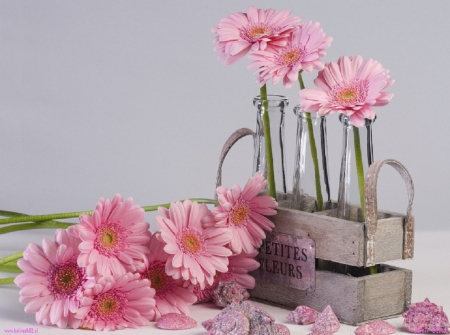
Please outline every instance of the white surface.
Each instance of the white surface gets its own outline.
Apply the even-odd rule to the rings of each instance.
[[[414,260],[393,262],[397,266],[413,269],[413,283],[412,302],[422,301],[427,297],[433,302],[444,307],[444,311],[450,312],[450,291],[449,287],[450,269],[448,265],[450,232],[418,232],[416,236],[416,252]],[[18,328],[24,329],[29,328],[37,328],[39,334],[86,334],[86,331],[78,330],[66,330],[62,333],[57,327],[48,327],[36,324],[34,316],[23,311],[24,305],[18,302],[19,294],[19,289],[13,285],[0,286],[0,333],[7,329]],[[119,331],[128,334],[199,334],[207,334],[201,326],[201,322],[214,317],[221,310],[210,304],[200,304],[191,307],[191,316],[200,324],[196,328],[186,331],[175,332],[163,331],[157,328],[153,322],[151,326],[131,330]],[[23,250],[29,241],[39,242],[43,236],[53,237],[50,231],[33,231],[35,232],[17,233],[13,235],[0,235],[1,257]],[[263,308],[275,317],[277,323],[283,323],[288,326],[292,334],[310,334],[312,325],[304,326],[292,324],[286,320],[287,310],[266,305],[255,303]],[[397,328],[399,333],[407,333],[402,327],[402,317],[388,320]],[[337,334],[352,334],[356,328],[343,324]]]

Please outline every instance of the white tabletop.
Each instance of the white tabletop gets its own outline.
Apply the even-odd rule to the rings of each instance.
[[[412,302],[422,301],[427,297],[433,302],[444,307],[444,311],[450,313],[450,268],[449,264],[450,248],[450,231],[444,231],[428,232],[420,231],[415,233],[415,253],[414,260],[392,262],[391,264],[413,270],[413,281]],[[19,289],[14,285],[0,286],[0,332],[6,334],[8,330],[17,329],[42,334],[61,334],[61,330],[56,327],[49,327],[36,324],[33,314],[27,314],[23,311],[24,305],[19,302]],[[188,334],[208,334],[201,325],[203,321],[212,318],[219,313],[220,309],[212,304],[199,304],[191,307],[191,315],[198,323],[198,327],[180,332],[159,330],[154,323],[147,327],[122,331],[128,334],[167,334],[171,333]],[[24,250],[29,242],[39,243],[46,236],[52,238],[53,232],[49,230],[34,230],[36,231],[17,232],[0,236],[0,258]],[[286,320],[288,310],[254,302],[257,305],[262,307],[274,317],[277,323],[283,323],[289,328],[292,334],[310,334],[312,325],[303,326],[294,324]],[[408,333],[402,326],[403,317],[387,320],[398,329],[398,333]],[[342,325],[337,334],[352,334],[356,328],[348,325]],[[64,334],[86,334],[87,331],[67,329]],[[0,273],[0,277],[9,277],[10,274]]]

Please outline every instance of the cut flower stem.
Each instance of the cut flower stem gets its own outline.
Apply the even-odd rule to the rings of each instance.
[[[310,147],[314,168],[315,178],[316,195],[317,203],[317,211],[322,211],[323,207],[323,197],[321,187],[320,172],[318,159],[317,152],[317,148],[315,140],[314,131],[311,117],[310,113],[305,113],[306,121],[307,121],[309,137]],[[301,73],[303,71],[300,71],[298,77],[299,84],[301,90],[305,88]]]
[[[274,173],[274,169],[272,147],[270,125],[269,108],[269,104],[267,96],[267,88],[265,84],[260,88],[260,96],[262,104],[263,112],[263,119],[264,135],[266,156],[267,174],[267,179],[269,186],[269,194],[277,201],[275,180]]]

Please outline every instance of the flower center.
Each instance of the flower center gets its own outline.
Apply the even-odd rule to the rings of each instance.
[[[247,219],[250,211],[250,209],[247,203],[241,201],[231,210],[230,215],[230,219],[233,224],[239,226],[246,222]]]
[[[298,62],[304,54],[302,50],[299,49],[301,48],[289,48],[288,50],[282,53],[279,59],[279,61],[280,65],[291,66]]]
[[[85,278],[85,274],[84,269],[80,268],[75,261],[61,265],[56,265],[51,268],[48,273],[47,276],[49,283],[48,287],[55,297],[60,298],[67,297],[75,294],[77,290],[81,287]]]
[[[240,29],[240,37],[245,40],[251,43],[253,43],[257,41],[262,37],[271,35],[273,33],[273,29],[265,24],[266,23],[260,23],[258,24],[252,24],[247,26]]]
[[[99,228],[96,234],[96,238],[94,242],[94,248],[98,250],[100,254],[110,257],[113,256],[117,256],[118,253],[123,251],[126,247],[124,229],[119,223],[111,222],[107,221]]]
[[[165,271],[165,263],[159,262],[150,265],[147,271],[142,274],[140,278],[145,278],[150,280],[150,286],[155,289],[156,293],[155,296],[160,297],[164,297],[166,294],[171,292],[174,285],[174,281],[173,278],[168,276]]]
[[[126,305],[127,300],[122,292],[113,290],[98,295],[95,302],[91,305],[90,315],[97,320],[101,320],[105,321],[114,320],[123,316]]]
[[[198,232],[194,229],[188,229],[184,228],[178,235],[177,238],[178,246],[183,252],[188,254],[192,257],[196,257],[202,255],[205,251],[205,246],[206,242],[204,241],[204,237]]]
[[[367,81],[353,81],[355,82],[338,84],[329,91],[329,98],[330,102],[337,104],[343,107],[352,107],[356,105],[360,104],[364,102],[366,98],[368,93],[369,85]]]

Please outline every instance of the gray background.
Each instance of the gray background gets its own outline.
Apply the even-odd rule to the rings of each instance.
[[[378,119],[374,127],[375,159],[396,158],[407,166],[414,179],[416,190],[414,210],[418,230],[448,230],[446,211],[449,190],[447,133],[449,84],[448,46],[450,35],[448,20],[449,2],[408,0],[394,1],[114,1],[0,1],[0,208],[34,214],[93,209],[99,197],[111,198],[117,192],[141,205],[158,204],[191,197],[213,197],[219,152],[226,138],[239,127],[254,128],[256,116],[252,101],[259,89],[247,59],[228,67],[217,61],[211,30],[221,18],[237,11],[245,11],[250,4],[262,8],[289,9],[304,20],[320,21],[325,33],[335,38],[323,61],[335,61],[342,55],[360,55],[380,61],[396,81],[388,90],[396,94],[390,105],[376,109]],[[224,167],[224,185],[243,184],[251,176],[253,148],[251,139],[245,139],[232,150]],[[381,175],[379,201],[380,208],[403,212],[406,207],[406,193],[400,177],[387,168]],[[288,96],[290,100],[286,122],[288,174],[292,174],[294,150],[295,120],[292,109],[298,102],[298,85],[287,91],[282,85],[268,84],[269,92]],[[341,150],[341,125],[336,118],[330,118],[328,125],[333,197],[336,198]],[[304,76],[307,87],[312,87],[313,73]],[[154,213],[146,215],[151,223]]]

